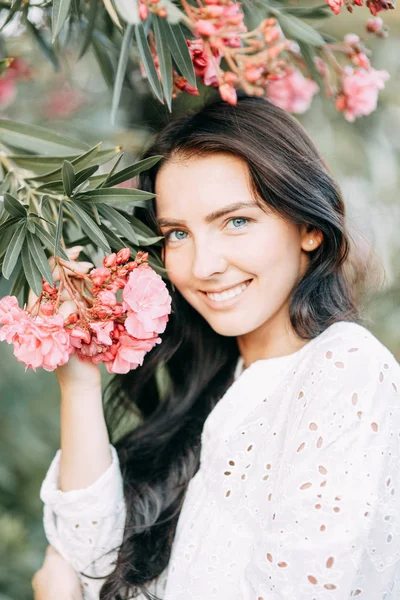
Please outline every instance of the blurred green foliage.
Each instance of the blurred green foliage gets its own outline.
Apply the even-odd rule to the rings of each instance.
[[[342,188],[347,206],[350,227],[370,241],[386,272],[386,282],[378,289],[364,298],[365,314],[364,324],[400,359],[400,237],[398,233],[400,224],[399,183],[400,116],[400,14],[395,10],[383,16],[390,29],[390,38],[373,41],[373,67],[388,70],[392,75],[380,97],[380,108],[372,115],[350,124],[327,102],[320,98],[314,98],[311,110],[300,119],[317,144]],[[32,598],[31,577],[41,565],[47,543],[42,526],[42,504],[39,497],[40,484],[59,445],[59,391],[54,373],[27,371],[13,356],[11,347],[2,342],[0,351],[0,600],[27,600]],[[124,92],[117,125],[111,128],[109,118],[111,95],[89,57],[71,68],[66,57],[62,73],[55,73],[39,59],[35,63],[34,80],[21,83],[17,99],[5,112],[8,118],[47,126],[80,138],[91,144],[101,141],[124,145],[128,164],[136,155],[151,132],[159,128],[168,117],[167,109],[148,95],[147,86],[137,77],[134,82],[134,91]],[[60,89],[67,81],[87,98],[82,106],[66,116],[54,116],[43,101],[54,89]],[[361,35],[368,12],[358,9],[352,16],[343,11],[339,17],[330,19],[328,29],[338,37],[351,30]],[[174,105],[175,115],[198,103],[203,99],[181,95]],[[17,52],[29,55],[29,45],[23,38]],[[9,293],[5,281],[0,286],[0,297]]]

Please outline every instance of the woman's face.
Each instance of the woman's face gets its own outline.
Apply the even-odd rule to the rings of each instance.
[[[239,158],[226,154],[220,154],[186,160],[175,158],[165,163],[157,176],[156,185],[156,202],[157,218],[162,234],[166,236],[164,260],[170,279],[185,299],[200,313],[217,333],[228,336],[244,336],[289,315],[288,302],[293,289],[307,268],[308,252],[319,245],[315,235],[273,213],[267,206],[263,209],[256,203],[251,188],[247,164]]]

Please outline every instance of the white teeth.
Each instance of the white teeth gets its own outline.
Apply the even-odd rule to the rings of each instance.
[[[226,300],[234,297],[240,294],[246,289],[250,282],[249,282],[238,285],[229,290],[219,293],[207,293],[207,296],[212,300],[217,302]]]

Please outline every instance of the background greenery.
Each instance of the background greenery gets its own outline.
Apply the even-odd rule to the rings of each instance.
[[[313,102],[311,110],[300,119],[321,150],[329,166],[341,185],[347,206],[350,225],[361,239],[369,240],[386,273],[385,284],[364,298],[364,324],[400,359],[400,235],[400,206],[398,201],[400,132],[400,15],[398,11],[390,11],[383,16],[390,29],[390,38],[382,40],[369,37],[374,67],[389,70],[391,77],[380,97],[380,107],[374,114],[350,124],[328,103],[317,97]],[[25,600],[32,598],[31,577],[41,565],[47,543],[42,526],[42,504],[39,497],[39,489],[47,469],[59,445],[59,393],[54,373],[25,371],[12,355],[12,348],[3,342],[0,346],[0,566],[0,600]],[[138,72],[131,73],[132,87],[124,90],[116,125],[110,125],[111,95],[90,52],[76,64],[74,56],[65,55],[59,72],[37,55],[37,48],[21,29],[16,28],[8,43],[8,56],[14,54],[26,59],[33,69],[31,80],[19,82],[16,100],[0,114],[14,120],[47,126],[83,140],[92,145],[100,141],[123,145],[126,154],[123,160],[130,165],[150,134],[161,126],[169,116],[166,108],[149,95],[148,88]],[[324,29],[339,37],[351,30],[363,36],[363,25],[369,14],[367,10],[357,8],[351,16],[344,9],[341,15],[330,19]],[[174,115],[196,104],[210,91],[203,88],[201,98],[196,98],[182,94],[174,104]],[[0,284],[0,297],[9,293],[5,281]],[[371,257],[365,259],[372,265]]]

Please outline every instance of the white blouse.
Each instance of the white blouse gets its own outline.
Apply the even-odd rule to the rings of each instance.
[[[343,600],[355,598],[362,600],[400,600],[400,368],[393,356],[367,329],[354,323],[338,322],[293,354],[283,357],[257,360],[244,371],[241,358],[237,365],[234,382],[209,415],[203,428],[200,468],[189,484],[177,526],[169,565],[150,589],[166,600]],[[103,475],[88,488],[64,492],[58,488],[59,449],[43,482],[40,493],[44,506],[44,526],[48,541],[78,570],[94,575],[105,575],[111,572],[115,551],[89,568],[91,561],[121,543],[125,519],[125,509],[118,458],[114,447],[110,446],[114,461]],[[95,581],[81,576],[85,600],[97,600],[104,580]]]

